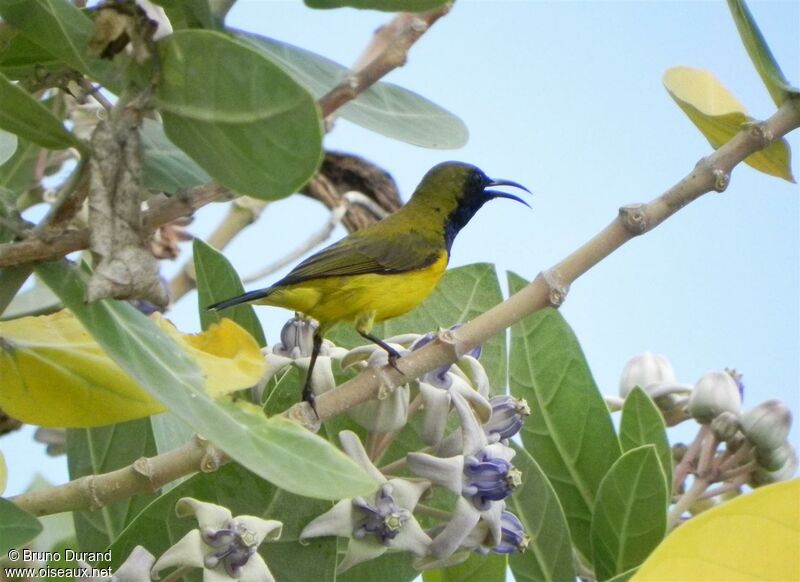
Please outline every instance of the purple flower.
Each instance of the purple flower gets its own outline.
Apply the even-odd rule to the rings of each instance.
[[[509,460],[500,456],[494,456],[488,447],[474,456],[465,457],[463,470],[465,479],[462,494],[470,499],[478,510],[484,511],[489,508],[491,501],[499,501],[504,499],[512,493],[514,489],[521,484],[521,472],[512,465]]]
[[[500,554],[508,554],[516,552],[524,552],[529,545],[530,539],[518,517],[511,512],[503,510],[500,520],[501,526],[501,540],[499,544],[491,549],[492,552]]]
[[[493,442],[508,439],[519,432],[524,422],[526,417],[530,415],[530,409],[525,399],[517,399],[508,395],[499,395],[491,398],[490,403],[492,407],[492,413],[488,423],[484,424],[484,429],[487,435]]]
[[[353,506],[361,510],[365,515],[364,521],[353,533],[354,537],[361,539],[367,534],[373,534],[386,546],[391,546],[394,539],[401,530],[403,526],[411,517],[411,512],[397,505],[392,494],[392,485],[387,482],[381,486],[375,497],[375,506],[369,503],[361,497],[353,498]]]

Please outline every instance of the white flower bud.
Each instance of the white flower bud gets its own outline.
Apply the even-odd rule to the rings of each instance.
[[[727,442],[733,438],[739,429],[739,420],[737,415],[726,410],[714,418],[711,422],[711,428],[712,430],[719,440]]]
[[[619,394],[623,399],[634,387],[638,386],[645,390],[651,387],[663,384],[673,384],[677,382],[671,363],[665,356],[649,352],[645,352],[630,359],[624,368],[620,379]]]
[[[753,487],[791,479],[797,470],[798,466],[798,458],[797,453],[792,446],[787,443],[780,450],[785,451],[788,455],[784,463],[776,471],[771,471],[762,466],[758,466],[753,473],[751,479],[751,484]]]
[[[741,428],[750,441],[760,450],[766,451],[776,449],[785,443],[791,426],[792,418],[790,410],[781,400],[768,400],[749,410],[742,415],[740,420]]]
[[[775,448],[767,449],[757,449],[756,456],[759,466],[771,472],[778,471],[785,466],[794,453],[794,449],[787,441]]]
[[[708,424],[716,417],[726,411],[739,415],[741,403],[738,385],[732,377],[726,372],[709,372],[700,379],[695,386],[689,398],[688,406],[689,412],[697,421],[703,424]]]

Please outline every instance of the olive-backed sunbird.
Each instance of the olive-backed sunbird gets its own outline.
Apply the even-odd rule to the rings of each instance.
[[[285,277],[269,287],[253,291],[210,305],[209,309],[220,310],[248,302],[291,309],[317,320],[320,324],[314,333],[312,354],[302,394],[304,400],[314,407],[314,394],[311,384],[312,372],[326,331],[341,322],[351,323],[361,336],[379,345],[389,353],[389,364],[396,368],[397,352],[370,331],[374,323],[402,315],[419,305],[434,289],[445,271],[454,239],[458,233],[487,201],[497,198],[506,198],[528,204],[517,196],[488,189],[497,186],[512,186],[529,192],[524,186],[509,180],[493,180],[475,166],[458,162],[443,162],[428,171],[408,202],[400,209],[377,223],[352,233],[301,262]]]

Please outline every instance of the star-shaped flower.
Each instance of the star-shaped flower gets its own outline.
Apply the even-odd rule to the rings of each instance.
[[[484,520],[499,539],[502,512],[506,504],[501,502],[521,484],[521,472],[510,463],[516,451],[499,442],[484,447],[474,454],[465,454],[442,458],[424,453],[409,453],[407,457],[408,466],[412,472],[461,496],[458,500],[452,518],[431,543],[430,553],[433,557],[441,559],[451,555],[463,544],[480,520]]]
[[[257,552],[258,546],[265,540],[275,540],[281,536],[282,522],[245,515],[233,518],[231,512],[225,507],[188,498],[181,498],[176,504],[176,512],[179,517],[194,515],[200,527],[189,532],[158,559],[152,569],[153,578],[158,579],[159,572],[170,567],[183,566],[203,568],[203,582],[224,582],[232,579],[256,582],[270,582],[274,580],[264,560]]]
[[[313,344],[313,335],[319,324],[314,320],[297,316],[287,321],[280,333],[281,342],[261,349],[266,361],[266,367],[265,372],[258,384],[254,389],[254,400],[260,403],[263,399],[263,392],[267,383],[279,373],[290,366],[295,366],[306,374],[309,368]],[[327,392],[335,387],[335,381],[332,369],[332,359],[340,359],[347,351],[336,346],[328,340],[324,340],[312,374],[312,386],[316,394]]]
[[[387,480],[371,462],[361,442],[353,432],[343,430],[339,435],[344,451],[370,474],[376,482],[377,487],[374,495],[341,500],[332,509],[318,517],[308,524],[301,533],[301,539],[332,535],[349,538],[346,554],[336,571],[342,572],[359,563],[379,557],[388,551],[408,551],[419,557],[425,555],[431,541],[412,514],[421,496],[430,485],[427,481],[411,481],[397,478]]]

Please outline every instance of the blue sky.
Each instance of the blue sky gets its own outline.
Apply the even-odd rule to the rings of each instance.
[[[529,278],[560,260],[608,224],[621,204],[649,201],[680,180],[711,148],[662,88],[661,76],[668,67],[682,65],[710,69],[738,98],[755,118],[768,117],[775,108],[742,47],[725,2],[514,2],[462,0],[412,48],[407,66],[390,74],[388,80],[418,92],[461,116],[472,134],[466,147],[456,151],[425,150],[390,140],[340,120],[326,139],[326,147],[363,155],[393,173],[406,199],[427,168],[452,158],[476,164],[493,177],[517,180],[533,190],[532,212],[501,201],[486,206],[463,232],[454,245],[451,266],[493,261],[501,274],[510,269]],[[704,196],[652,232],[628,244],[575,283],[562,310],[577,333],[602,392],[616,393],[620,371],[629,357],[646,350],[669,356],[681,381],[692,383],[707,371],[732,367],[744,373],[746,407],[774,397],[786,401],[796,417],[800,411],[800,207],[798,187],[742,166],[736,168],[727,192]],[[298,2],[239,0],[228,18],[228,24],[302,46],[347,65],[355,61],[375,29],[391,15],[357,10],[311,11]],[[225,251],[240,273],[250,273],[286,254],[325,222],[327,213],[319,204],[298,196],[268,206],[261,219]],[[751,9],[788,79],[800,85],[800,4],[792,1],[750,2]],[[43,459],[26,434],[0,440],[11,469],[8,495],[23,490],[35,470],[55,481],[66,480],[64,459]],[[190,294],[171,313],[179,328],[199,330],[195,294]],[[201,210],[191,230],[205,236],[224,213],[219,205]],[[271,341],[289,313],[275,308],[257,309]],[[800,449],[800,432],[795,425],[790,438]],[[792,135],[789,142],[797,153],[800,141]],[[175,272],[177,265],[164,265],[166,274]]]

